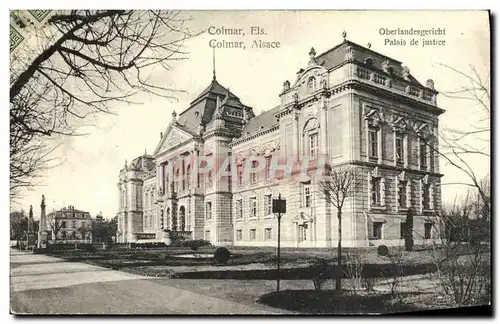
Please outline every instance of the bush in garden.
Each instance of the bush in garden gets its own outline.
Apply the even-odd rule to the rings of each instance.
[[[311,275],[315,291],[316,290],[321,290],[322,285],[326,282],[328,274],[329,266],[328,261],[325,259],[315,259],[311,261],[311,262],[308,270],[310,275]]]
[[[223,247],[218,247],[214,253],[214,260],[216,264],[226,264],[229,260],[231,255],[228,249]]]
[[[387,246],[385,245],[380,245],[377,247],[377,251],[378,255],[383,256],[387,256],[389,255],[389,251]]]
[[[347,252],[346,255],[346,260],[344,264],[344,271],[347,278],[346,280],[351,288],[353,293],[355,293],[363,288],[363,281],[364,279],[362,275],[363,265],[361,257],[359,252]]]
[[[200,239],[201,240],[193,240],[188,242],[189,247],[190,245],[191,250],[196,251],[200,248],[199,247],[205,246],[209,246],[211,245],[209,241],[204,240]]]

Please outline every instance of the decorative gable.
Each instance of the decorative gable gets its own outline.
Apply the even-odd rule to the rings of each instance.
[[[166,151],[177,145],[186,141],[190,139],[191,137],[190,135],[174,126],[169,126],[169,128],[161,141],[159,146],[158,147],[155,151],[155,155],[161,152]]]

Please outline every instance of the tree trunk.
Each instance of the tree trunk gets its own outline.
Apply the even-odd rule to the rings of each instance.
[[[341,250],[342,230],[342,217],[341,219],[342,213],[340,209],[337,214],[338,220],[338,248],[337,246],[338,273],[336,273],[336,290],[340,292],[341,288],[342,279],[340,275],[342,273],[341,268],[342,270],[342,254]]]

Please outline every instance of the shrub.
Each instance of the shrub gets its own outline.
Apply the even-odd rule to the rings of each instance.
[[[383,256],[387,256],[389,255],[389,251],[387,246],[385,245],[380,245],[377,247],[377,251],[378,255]]]
[[[202,240],[195,240],[189,241],[187,242],[191,249],[191,250],[195,251],[198,250],[199,247],[206,246],[210,246],[211,244],[209,241],[200,239]]]
[[[362,275],[363,265],[360,253],[356,252],[347,252],[346,255],[346,260],[344,268],[345,276],[346,274],[348,284],[354,293],[359,290],[363,289],[363,279]]]
[[[327,278],[328,271],[329,265],[327,260],[323,259],[315,259],[310,262],[309,269],[309,273],[311,274],[314,287],[315,290],[321,290],[322,285],[326,282]]]
[[[223,247],[218,247],[214,253],[214,260],[216,264],[225,264],[229,261],[231,253],[230,253],[228,249]]]

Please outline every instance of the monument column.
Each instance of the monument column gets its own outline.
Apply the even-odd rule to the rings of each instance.
[[[38,237],[38,242],[37,244],[38,248],[44,248],[46,247],[47,237],[47,232],[46,211],[45,198],[43,194],[42,196],[41,207],[41,213],[39,226]]]

